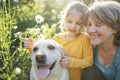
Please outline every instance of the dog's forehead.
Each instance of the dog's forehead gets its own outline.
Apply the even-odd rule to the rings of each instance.
[[[41,46],[52,45],[57,47],[58,46],[60,45],[55,41],[53,40],[38,40],[35,44],[35,46]]]

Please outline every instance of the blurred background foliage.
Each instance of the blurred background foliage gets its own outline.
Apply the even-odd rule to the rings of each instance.
[[[59,16],[61,12],[65,8],[67,3],[75,0],[0,0],[0,80],[29,80],[29,76],[31,63],[29,51],[25,50],[23,46],[23,41],[25,37],[27,37],[31,36],[35,38],[43,37],[46,38],[52,38],[55,34],[59,32],[59,31],[58,27],[60,23],[59,24],[60,19]],[[44,21],[40,29],[34,28],[36,27],[36,23],[35,16],[37,15],[41,15],[44,19]],[[89,5],[93,2],[98,0],[78,0],[84,2],[85,4]],[[42,35],[38,37],[35,32],[36,32],[38,31],[37,35]],[[118,1],[120,0],[116,0]]]
[[[36,23],[34,18],[36,14],[37,15],[39,14],[42,15],[44,18],[46,23],[51,26],[55,24],[57,24],[56,26],[60,25],[59,24],[59,18],[60,20],[59,16],[61,12],[66,6],[67,3],[75,0],[10,0],[11,7],[12,9],[16,11],[16,15],[15,17],[17,22],[16,25],[18,27],[15,32],[21,31],[25,31],[27,29],[25,28],[30,28],[35,26]],[[83,2],[88,5],[92,2],[94,1],[98,1],[96,0],[77,0]],[[9,0],[0,0],[2,1],[6,1],[8,2]],[[116,0],[118,1],[120,0]],[[2,6],[2,3],[1,4]]]
[[[15,24],[18,28],[17,27],[16,32],[21,31],[25,31],[27,27],[28,28],[34,27],[35,23],[36,25],[35,18],[34,20],[35,15],[39,14],[43,16],[44,18],[46,23],[48,23],[51,27],[54,24],[59,24],[59,16],[61,12],[65,7],[65,5],[69,2],[74,0],[10,0],[11,8],[11,9],[16,11],[16,15],[15,16],[17,23]],[[90,2],[90,0],[79,0],[86,3],[87,4],[91,3]],[[9,0],[0,0],[2,1],[6,1],[8,3]],[[2,7],[2,2],[1,5],[0,7]]]

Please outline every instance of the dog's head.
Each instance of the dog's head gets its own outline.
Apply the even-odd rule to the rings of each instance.
[[[32,50],[31,55],[32,65],[35,69],[36,71],[36,75],[40,78],[46,78],[50,73],[55,66],[60,60],[62,56],[63,54],[64,56],[64,51],[61,45],[56,42],[57,41],[51,40],[39,40],[36,42],[35,43]]]

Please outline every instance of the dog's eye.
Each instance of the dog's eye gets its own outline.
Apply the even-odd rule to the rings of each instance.
[[[36,48],[35,46],[33,49],[34,52],[38,50],[37,46]]]
[[[49,44],[48,49],[52,50],[56,48],[52,45],[50,45]]]

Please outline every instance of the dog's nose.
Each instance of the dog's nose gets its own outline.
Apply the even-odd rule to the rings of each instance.
[[[44,63],[45,61],[46,56],[42,54],[38,54],[40,55],[36,55],[36,61],[40,63]]]

